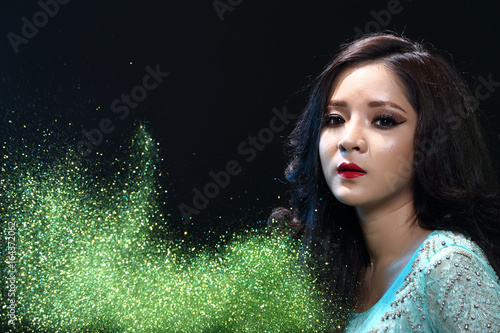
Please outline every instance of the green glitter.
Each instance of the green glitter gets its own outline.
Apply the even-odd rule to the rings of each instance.
[[[302,267],[299,244],[282,236],[268,236],[253,230],[234,237],[231,242],[210,251],[184,247],[182,241],[171,239],[155,239],[154,232],[165,221],[157,202],[162,189],[158,185],[158,152],[156,143],[141,125],[128,148],[130,154],[126,161],[117,161],[107,168],[115,171],[111,176],[99,177],[63,151],[59,151],[60,164],[54,168],[33,154],[20,153],[11,149],[3,158],[0,200],[3,222],[16,222],[17,292],[16,327],[6,326],[13,332],[148,332],[321,332],[333,326],[333,322],[324,314],[321,296]],[[1,302],[1,322],[7,322],[6,305],[9,299],[3,291]],[[4,250],[3,265],[7,261]],[[94,168],[104,168],[97,163]]]

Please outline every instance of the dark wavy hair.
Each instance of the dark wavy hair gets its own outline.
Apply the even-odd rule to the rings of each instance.
[[[418,115],[414,144],[414,202],[416,218],[421,227],[431,230],[442,229],[461,233],[475,241],[484,251],[496,272],[500,274],[500,199],[498,183],[483,137],[478,118],[480,114],[477,101],[472,95],[466,83],[446,57],[429,45],[425,45],[391,33],[378,33],[367,35],[342,47],[340,52],[325,68],[313,83],[308,102],[289,139],[290,160],[284,175],[292,187],[291,209],[276,208],[269,219],[270,223],[285,225],[302,237],[310,259],[309,266],[317,270],[319,280],[325,291],[333,299],[332,305],[337,313],[345,318],[353,305],[355,289],[359,274],[369,263],[368,252],[353,207],[344,205],[335,198],[327,185],[323,175],[319,157],[319,135],[332,83],[339,74],[349,67],[375,61],[382,63],[393,71],[404,85],[406,96]]]

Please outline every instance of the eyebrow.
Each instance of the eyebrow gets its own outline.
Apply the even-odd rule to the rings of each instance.
[[[328,103],[327,107],[342,107],[346,108],[347,107],[347,103],[345,101],[339,100],[332,100]]]
[[[398,109],[406,113],[406,111],[398,105],[395,103],[388,101],[373,101],[368,103],[368,106],[371,107],[375,108],[376,107],[390,107]]]
[[[373,108],[380,107],[390,107],[398,109],[406,113],[406,111],[398,105],[396,103],[389,101],[372,101],[368,103],[368,106]],[[332,100],[328,103],[327,107],[338,107],[347,108],[347,102],[340,100]]]

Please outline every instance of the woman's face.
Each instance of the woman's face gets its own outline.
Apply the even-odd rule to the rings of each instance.
[[[414,175],[413,160],[413,143],[417,119],[417,114],[406,97],[401,82],[391,70],[381,63],[370,63],[343,70],[333,82],[320,136],[319,150],[323,174],[330,189],[336,198],[345,204],[368,209],[390,206],[395,208],[413,199],[412,179]],[[349,165],[343,170],[342,163],[353,163],[363,170],[356,172],[350,171],[357,166]]]

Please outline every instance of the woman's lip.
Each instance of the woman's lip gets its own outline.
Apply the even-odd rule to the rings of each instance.
[[[362,172],[352,171],[339,171],[338,173],[341,177],[349,179],[356,178],[362,176],[363,176],[367,173]]]
[[[348,179],[356,178],[362,176],[363,176],[367,173],[364,170],[354,163],[350,163],[342,162],[338,168],[338,174],[342,177]]]
[[[338,169],[339,175],[342,171],[342,173],[346,172],[350,172],[361,173],[366,174],[366,170],[365,172],[364,170],[354,163],[348,163],[344,162],[339,165]]]

